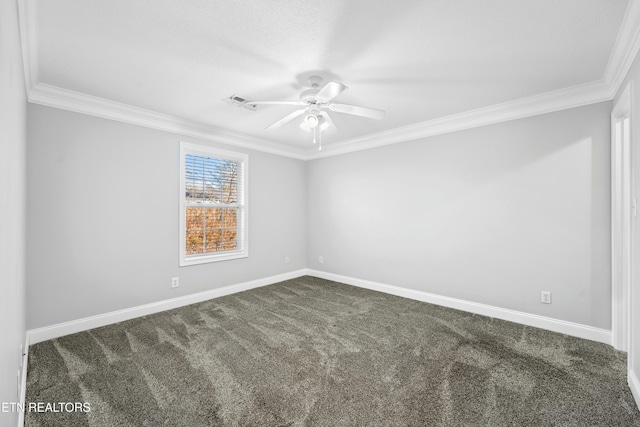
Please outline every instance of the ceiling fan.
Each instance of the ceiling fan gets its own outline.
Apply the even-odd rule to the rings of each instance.
[[[330,134],[336,131],[336,127],[327,110],[338,113],[344,113],[374,119],[382,119],[385,115],[385,111],[377,109],[346,104],[333,103],[332,100],[348,88],[345,84],[333,81],[327,83],[321,89],[322,78],[318,76],[311,76],[308,80],[311,89],[302,90],[299,101],[279,101],[259,100],[253,101],[244,99],[234,95],[227,99],[233,103],[255,111],[258,105],[289,105],[302,106],[303,108],[295,111],[265,128],[272,129],[278,128],[304,115],[300,127],[306,131],[313,132],[313,143],[318,143],[321,151],[321,135],[323,131]]]

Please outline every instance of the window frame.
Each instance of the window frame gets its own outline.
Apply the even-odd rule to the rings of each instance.
[[[179,216],[180,220],[179,232],[180,246],[180,256],[179,267],[224,261],[243,258],[247,258],[249,254],[248,247],[249,238],[248,215],[248,185],[249,173],[248,166],[249,156],[245,153],[224,150],[207,145],[180,141],[180,162],[179,169],[180,177],[179,194],[180,198],[179,202],[180,210]],[[238,244],[241,248],[234,250],[229,250],[203,254],[191,255],[186,255],[186,210],[187,206],[186,195],[186,173],[185,160],[187,154],[236,161],[241,163],[242,178],[239,187],[237,204],[239,208],[238,229]]]

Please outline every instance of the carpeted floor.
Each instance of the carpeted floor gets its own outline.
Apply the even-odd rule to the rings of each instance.
[[[56,339],[30,346],[26,402],[89,402],[90,412],[27,412],[26,426],[477,426],[621,426],[640,425],[640,415],[625,381],[626,356],[610,346],[311,277],[300,278]]]

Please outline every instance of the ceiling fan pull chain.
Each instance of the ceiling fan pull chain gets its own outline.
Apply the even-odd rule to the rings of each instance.
[[[321,131],[321,129],[318,129],[318,138],[319,150],[317,151],[321,151],[322,149]]]

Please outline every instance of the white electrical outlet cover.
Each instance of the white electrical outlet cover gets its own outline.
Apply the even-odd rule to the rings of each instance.
[[[541,291],[541,301],[542,303],[551,304],[551,292],[547,291]]]

